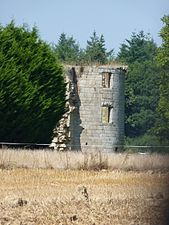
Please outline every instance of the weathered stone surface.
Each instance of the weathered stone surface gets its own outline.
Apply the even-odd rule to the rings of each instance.
[[[54,132],[54,138],[52,144],[58,150],[65,150],[69,149],[74,150],[83,150],[100,148],[100,150],[113,151],[117,147],[123,145],[124,135],[124,79],[125,69],[117,66],[94,66],[90,67],[70,67],[66,68],[67,72],[66,77],[68,83],[67,100],[67,111],[59,122]]]

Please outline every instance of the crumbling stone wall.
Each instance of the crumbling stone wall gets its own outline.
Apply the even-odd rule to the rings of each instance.
[[[116,151],[123,145],[124,139],[124,80],[125,68],[118,66],[88,66],[84,67],[66,67],[66,78],[68,83],[67,92],[67,111],[59,122],[55,130],[55,136],[52,142],[53,147],[58,150],[92,150],[96,149],[108,151]]]
[[[65,80],[67,84],[66,99],[65,112],[62,117],[59,121],[54,130],[54,136],[51,144],[50,147],[52,147],[56,150],[61,151],[70,150],[71,148],[71,142],[73,142],[71,127],[75,127],[74,126],[73,122],[77,121],[79,112],[79,101],[78,92],[77,81],[76,72],[74,67],[70,68],[65,68]],[[73,119],[72,116],[77,113],[76,118]]]

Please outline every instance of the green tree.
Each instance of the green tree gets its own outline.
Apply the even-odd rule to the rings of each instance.
[[[154,39],[151,39],[149,35],[145,35],[143,31],[141,31],[137,34],[133,32],[130,39],[126,39],[126,43],[123,43],[120,48],[120,50],[118,54],[118,59],[121,59],[119,60],[126,63],[129,65],[133,63],[134,62],[143,62],[147,60],[153,60],[155,55],[156,55],[157,47],[153,40]]]
[[[55,47],[55,51],[57,55],[61,62],[70,64],[74,64],[79,62],[79,59],[81,51],[79,46],[73,38],[74,37],[67,37],[65,33],[62,33],[59,38],[57,45]]]
[[[0,119],[0,141],[7,141],[14,142],[12,141],[27,142],[50,142],[54,126],[59,119],[64,110],[65,96],[65,86],[62,68],[57,62],[55,55],[50,46],[41,40],[38,35],[37,29],[35,27],[30,31],[26,26],[16,27],[13,21],[5,27],[0,26]]]
[[[160,98],[158,106],[159,119],[157,122],[155,132],[156,130],[156,134],[160,137],[161,141],[169,141],[169,15],[167,15],[162,18],[162,22],[164,23],[164,27],[161,30],[160,35],[162,39],[162,44],[160,48],[158,50],[157,57],[157,61],[160,68],[161,73],[160,74]]]
[[[86,62],[89,63],[94,63],[105,64],[107,63],[109,58],[111,58],[113,54],[113,50],[112,50],[108,52],[106,51],[105,44],[104,36],[102,34],[99,38],[97,35],[95,31],[94,30],[92,37],[91,35],[90,40],[87,41],[87,45],[85,50],[85,54]]]
[[[143,135],[150,132],[153,127],[157,117],[156,109],[157,107],[159,96],[159,71],[156,64],[155,58],[157,49],[156,45],[152,39],[141,31],[141,32],[137,34],[133,33],[130,40],[126,40],[127,44],[122,44],[118,57],[119,60],[128,65],[128,73],[126,77],[125,86],[125,95],[126,99],[125,112],[126,118],[125,120],[126,136],[135,137]]]

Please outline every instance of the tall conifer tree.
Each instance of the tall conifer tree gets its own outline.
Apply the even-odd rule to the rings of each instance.
[[[5,27],[0,27],[0,119],[0,141],[16,142],[42,142],[40,143],[50,142],[52,135],[53,129],[64,111],[65,97],[65,86],[62,69],[58,62],[56,57],[50,46],[41,40],[35,27],[31,30],[24,26],[20,27],[15,26],[13,21]]]

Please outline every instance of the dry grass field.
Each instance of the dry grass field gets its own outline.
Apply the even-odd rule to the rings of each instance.
[[[91,225],[169,225],[169,217],[167,221],[169,213],[168,203],[169,199],[169,155],[148,155],[108,154],[92,153],[87,155],[80,153],[60,153],[44,151],[28,151],[0,150],[0,224],[31,225],[66,225],[68,224]]]

